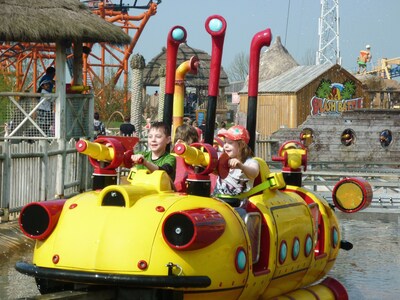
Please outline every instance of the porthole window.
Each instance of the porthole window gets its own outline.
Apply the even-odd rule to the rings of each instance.
[[[300,251],[300,243],[299,238],[295,237],[293,241],[292,255],[292,259],[295,260],[298,258]]]
[[[312,129],[308,128],[304,128],[300,134],[300,140],[305,147],[307,147],[313,143],[314,135],[314,133]]]
[[[392,132],[390,130],[386,129],[382,131],[381,132],[379,138],[380,143],[383,148],[386,148],[390,146],[392,142],[393,138],[392,136]]]
[[[346,129],[342,132],[341,137],[341,143],[345,146],[349,146],[353,144],[354,144],[356,137],[355,132],[351,129]]]

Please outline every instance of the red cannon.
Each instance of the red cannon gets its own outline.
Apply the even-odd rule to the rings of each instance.
[[[97,189],[102,188],[108,185],[116,183],[116,169],[119,167],[131,168],[133,164],[131,160],[131,156],[133,153],[133,149],[139,140],[137,137],[115,137],[117,136],[107,137],[104,136],[97,139],[93,142],[81,139],[76,145],[76,148],[79,152],[88,156],[91,164],[94,168],[93,189]]]

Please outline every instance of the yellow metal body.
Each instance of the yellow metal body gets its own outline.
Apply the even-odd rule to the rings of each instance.
[[[184,291],[184,300],[202,299],[238,299],[242,300],[263,299],[313,299],[305,295],[313,293],[299,288],[308,286],[323,278],[334,264],[339,247],[331,241],[340,239],[337,220],[326,202],[322,199],[304,188],[289,186],[282,190],[271,187],[248,199],[250,208],[243,219],[235,209],[221,200],[173,192],[168,176],[162,171],[156,171],[150,174],[142,169],[135,174],[130,185],[110,185],[102,190],[83,193],[66,201],[57,225],[49,237],[36,243],[33,262],[36,266],[49,269],[147,276],[164,276],[168,274],[167,264],[174,263],[173,276],[208,276],[212,283],[206,288],[176,288]],[[173,213],[200,208],[211,209],[218,212],[225,219],[226,227],[223,233],[216,241],[201,249],[184,251],[171,248],[163,238],[163,224],[167,217]],[[335,299],[332,292],[324,286],[315,286],[314,294],[320,295],[320,299]],[[239,272],[236,266],[238,249],[243,249],[246,255],[245,271]],[[108,198],[119,194],[120,205],[107,205]],[[263,179],[281,177],[262,174]],[[144,260],[147,265],[145,269],[139,267]],[[270,172],[266,166],[262,172]],[[285,298],[285,293],[293,298]]]

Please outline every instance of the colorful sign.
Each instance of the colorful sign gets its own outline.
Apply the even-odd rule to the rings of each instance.
[[[361,108],[363,107],[363,97],[357,98],[353,98],[355,93],[356,88],[354,82],[349,80],[344,82],[343,84],[339,83],[333,83],[328,79],[323,79],[317,89],[316,94],[310,101],[311,109],[311,115],[328,114],[340,114],[341,112]]]

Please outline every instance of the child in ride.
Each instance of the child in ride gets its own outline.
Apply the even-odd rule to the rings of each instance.
[[[148,133],[148,146],[150,150],[138,153],[131,156],[132,161],[136,164],[136,169],[147,169],[151,172],[158,170],[164,170],[170,177],[173,181],[175,177],[176,161],[175,156],[171,155],[167,149],[169,144],[171,143],[171,130],[169,126],[163,122],[154,122],[151,126]]]
[[[226,177],[222,178],[221,174],[219,174],[213,194],[214,196],[219,197],[219,195],[229,195],[234,196],[249,191],[253,186],[255,178],[259,175],[259,166],[256,160],[252,158],[253,154],[251,148],[247,145],[250,139],[248,131],[243,127],[239,125],[236,125],[217,135],[220,137],[224,137],[225,141],[223,148],[225,157],[227,155],[229,171]]]
[[[192,126],[188,124],[182,124],[176,128],[175,132],[174,141],[174,145],[179,143],[183,143],[188,145],[199,142],[200,138],[196,129]],[[177,170],[174,183],[176,191],[181,192],[186,192],[187,189],[186,180],[188,176],[188,170],[184,160],[181,156],[176,157],[176,162]]]

